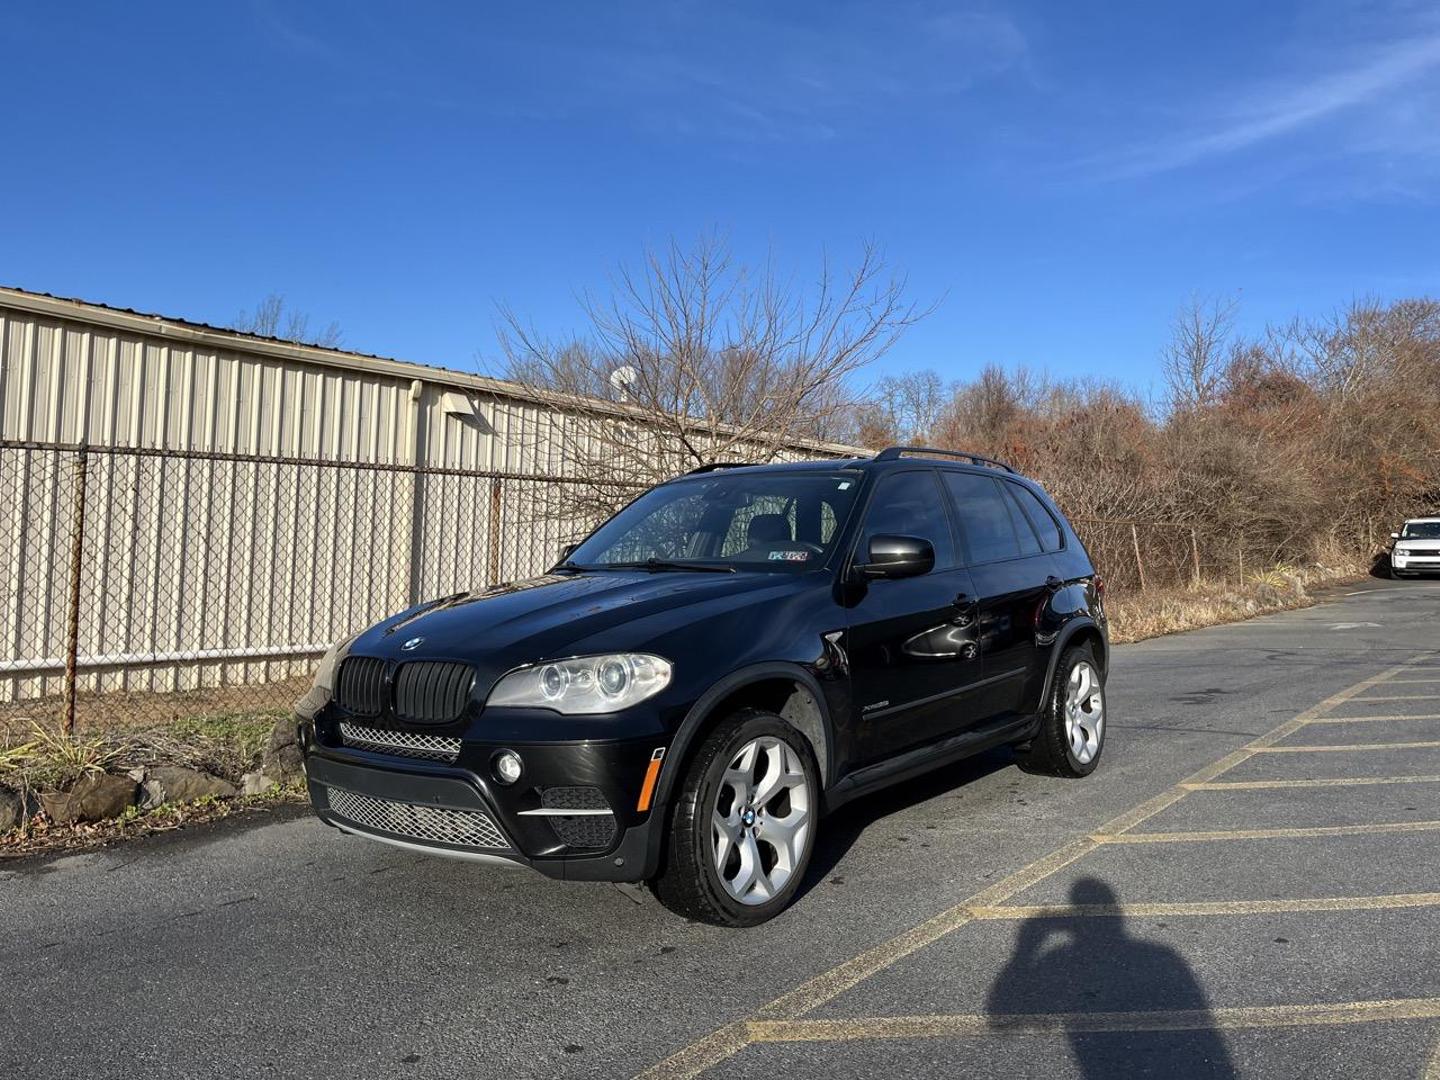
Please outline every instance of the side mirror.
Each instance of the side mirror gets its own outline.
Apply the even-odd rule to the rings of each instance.
[[[579,547],[579,543],[571,543],[565,545],[561,548],[557,562],[562,563],[566,562],[570,557]]]
[[[1399,539],[1400,537],[1399,532],[1390,532],[1390,539]]]
[[[871,538],[867,554],[869,562],[855,568],[865,578],[902,578],[922,575],[932,570],[935,563],[934,547],[928,540],[918,537],[894,535],[878,535]]]

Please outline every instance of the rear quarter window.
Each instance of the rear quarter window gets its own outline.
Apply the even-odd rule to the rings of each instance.
[[[1054,516],[1038,497],[1026,487],[1006,481],[1004,486],[1016,502],[1033,527],[1045,552],[1055,552],[1063,547],[1063,533]]]

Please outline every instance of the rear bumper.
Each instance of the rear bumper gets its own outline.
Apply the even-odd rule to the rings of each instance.
[[[301,720],[300,732],[310,798],[319,818],[338,829],[407,849],[474,861],[526,866],[556,879],[638,881],[654,876],[660,855],[660,813],[638,811],[636,802],[655,743],[653,738],[625,742],[513,745],[526,764],[521,780],[512,787],[502,787],[480,769],[394,757],[318,742],[312,725]],[[583,789],[601,792],[611,814],[584,817],[537,814],[548,788]],[[613,834],[592,847],[566,844],[564,825],[578,822],[580,830],[613,822]],[[488,761],[486,747],[461,756]]]

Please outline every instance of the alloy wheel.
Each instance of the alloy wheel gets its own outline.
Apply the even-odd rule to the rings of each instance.
[[[1082,660],[1072,668],[1067,682],[1065,704],[1065,730],[1071,753],[1080,764],[1087,764],[1098,754],[1104,735],[1105,711],[1103,686],[1093,665]]]
[[[721,885],[734,900],[747,905],[760,905],[774,898],[788,883],[805,858],[812,831],[812,805],[810,785],[799,753],[782,739],[766,735],[747,742],[732,757],[720,779],[712,812],[712,857]]]

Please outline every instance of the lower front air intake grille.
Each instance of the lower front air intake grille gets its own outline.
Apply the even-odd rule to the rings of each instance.
[[[378,753],[453,763],[458,757],[461,744],[460,739],[419,733],[384,729],[341,721],[339,725],[342,744]]]
[[[549,812],[546,818],[557,837],[563,844],[573,848],[601,849],[609,846],[613,841],[617,830],[616,822],[608,802],[599,788],[567,786],[543,788],[541,792],[542,807]],[[567,810],[580,811],[573,815],[563,814]]]
[[[415,840],[471,848],[504,849],[509,847],[504,836],[487,813],[476,810],[458,810],[383,799],[330,786],[326,791],[330,810],[339,817],[364,828]]]

